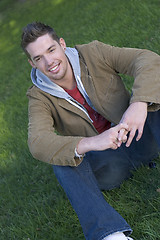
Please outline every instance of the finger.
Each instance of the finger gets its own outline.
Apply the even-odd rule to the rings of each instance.
[[[127,136],[124,137],[123,135],[123,140],[121,141],[118,140],[118,137],[115,141],[115,142],[118,148],[119,147],[120,147],[122,143],[126,142],[127,138]]]
[[[114,143],[118,146],[116,147],[120,147],[122,143],[122,141],[119,141],[117,137]]]
[[[124,144],[127,140],[127,137],[128,131],[125,131],[125,135],[124,133],[122,141]]]
[[[127,139],[126,147],[129,147],[135,135],[136,131],[136,129],[132,129],[129,134],[128,141]]]
[[[116,143],[118,147],[120,147],[122,143],[122,141],[124,138],[126,142],[126,136],[128,132],[126,129],[128,129],[128,125],[124,123],[121,123],[119,124],[116,126],[115,125],[115,129],[118,134],[116,139]]]
[[[138,136],[136,137],[136,141],[139,141],[142,136],[143,132],[143,127],[142,127],[138,129]]]
[[[113,143],[111,149],[116,150],[118,147],[119,146],[115,143]]]
[[[127,138],[128,130],[124,129],[121,129],[118,135],[118,140],[124,142],[126,142]]]
[[[121,129],[118,134],[118,140],[121,141],[125,132],[125,129]]]
[[[121,139],[123,140],[119,140],[117,137],[117,144],[119,148],[123,142],[124,144],[127,140],[127,137],[128,131],[125,130],[124,134]]]
[[[120,147],[122,143],[122,141],[118,141],[117,144],[118,147]]]

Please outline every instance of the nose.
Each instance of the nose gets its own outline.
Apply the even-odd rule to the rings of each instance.
[[[54,62],[53,57],[49,56],[51,55],[48,55],[44,56],[45,63],[47,66],[51,66],[53,63]]]

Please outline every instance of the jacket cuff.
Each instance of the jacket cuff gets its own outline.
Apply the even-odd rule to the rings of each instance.
[[[78,154],[76,147],[75,150],[75,157],[80,159],[81,161],[85,155],[86,154]]]

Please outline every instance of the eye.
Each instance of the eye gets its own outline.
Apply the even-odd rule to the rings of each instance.
[[[52,52],[56,49],[52,48],[48,51],[51,52]]]
[[[38,62],[42,59],[39,57],[38,57],[34,60],[37,62]]]

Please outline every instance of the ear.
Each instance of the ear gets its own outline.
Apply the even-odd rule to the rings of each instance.
[[[62,38],[60,38],[59,41],[60,46],[62,47],[65,52],[66,46],[66,44],[64,39]]]
[[[34,68],[36,68],[35,64],[33,63],[31,59],[28,59],[29,64]]]

